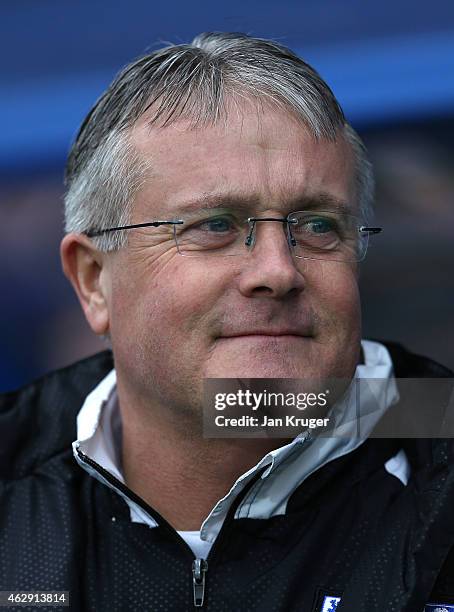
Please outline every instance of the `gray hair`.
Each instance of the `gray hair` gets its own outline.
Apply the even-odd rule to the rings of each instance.
[[[91,230],[126,225],[130,217],[133,198],[144,181],[148,167],[130,142],[130,132],[133,125],[147,110],[153,109],[148,124],[166,126],[181,118],[189,119],[194,127],[213,124],[226,115],[226,101],[236,96],[260,102],[266,100],[294,115],[308,128],[315,139],[335,142],[341,131],[352,147],[355,159],[358,207],[365,220],[370,219],[373,196],[373,174],[362,141],[346,120],[342,110],[331,90],[314,69],[285,47],[275,42],[235,33],[205,33],[196,37],[191,44],[172,45],[139,58],[121,71],[87,116],[70,151],[66,170],[65,227],[67,232],[85,233]],[[95,238],[96,247],[105,251],[114,250],[126,244],[126,232],[112,232]]]

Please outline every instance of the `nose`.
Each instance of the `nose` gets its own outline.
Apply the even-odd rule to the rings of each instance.
[[[286,296],[295,295],[304,290],[306,282],[302,270],[304,264],[302,260],[295,259],[290,249],[287,239],[287,224],[280,221],[274,221],[258,220],[255,226],[255,241],[253,247],[245,251],[239,281],[240,292],[247,297],[263,297],[282,298]],[[280,219],[282,215],[269,215]]]

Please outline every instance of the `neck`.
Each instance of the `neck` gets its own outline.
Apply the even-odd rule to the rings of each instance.
[[[145,410],[136,403],[129,402],[126,394],[119,384],[118,391],[122,421],[122,452],[123,472],[126,484],[160,514],[177,530],[199,530],[204,520],[218,500],[225,496],[238,478],[255,465],[270,451],[289,441],[278,439],[206,439],[192,428],[176,426],[172,413],[166,414],[165,410],[154,410],[149,407]]]

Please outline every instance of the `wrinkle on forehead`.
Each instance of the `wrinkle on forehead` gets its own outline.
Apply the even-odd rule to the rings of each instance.
[[[152,203],[155,195],[163,201],[171,194],[172,203],[195,199],[206,193],[213,193],[238,191],[256,197],[259,191],[264,199],[285,201],[291,199],[291,191],[299,192],[303,184],[307,195],[325,191],[325,183],[337,184],[342,191],[346,191],[344,184],[349,183],[348,190],[353,195],[349,198],[337,193],[338,200],[353,199],[355,186],[353,152],[342,133],[336,142],[316,139],[302,122],[290,113],[269,104],[246,104],[241,107],[234,104],[224,122],[195,128],[189,119],[180,119],[165,127],[150,126],[147,117],[142,117],[133,128],[132,140],[140,154],[144,156],[151,167],[145,186],[148,201]]]
[[[149,138],[171,128],[177,133],[191,132],[195,133],[213,129],[217,131],[220,137],[236,131],[241,138],[244,133],[243,127],[246,117],[249,123],[253,115],[256,119],[257,136],[264,139],[264,118],[275,118],[276,130],[279,131],[278,125],[283,116],[294,123],[295,129],[304,129],[308,135],[317,140],[308,127],[306,122],[298,115],[288,107],[271,98],[266,100],[249,96],[243,96],[237,92],[233,92],[227,97],[220,116],[215,120],[201,122],[190,116],[178,116],[167,124],[153,122],[152,118],[156,110],[156,104],[152,105],[136,122],[131,130],[134,140],[139,146],[143,142],[147,142]],[[269,130],[269,120],[266,126]]]

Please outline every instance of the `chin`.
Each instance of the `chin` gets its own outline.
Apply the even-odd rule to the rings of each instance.
[[[211,367],[207,369],[205,376],[207,378],[294,378],[298,379],[319,377],[320,373],[311,368],[307,367],[301,359],[278,359],[274,358],[254,360],[240,358],[232,362],[227,362],[216,364],[211,364]]]
[[[300,339],[283,339],[275,340],[268,338],[256,338],[252,339],[234,338],[218,344],[217,349],[212,353],[204,373],[204,378],[282,378],[303,379],[321,382],[325,380],[337,378],[348,379],[352,377],[356,367],[358,357],[355,350],[347,350],[340,353],[308,338]]]

